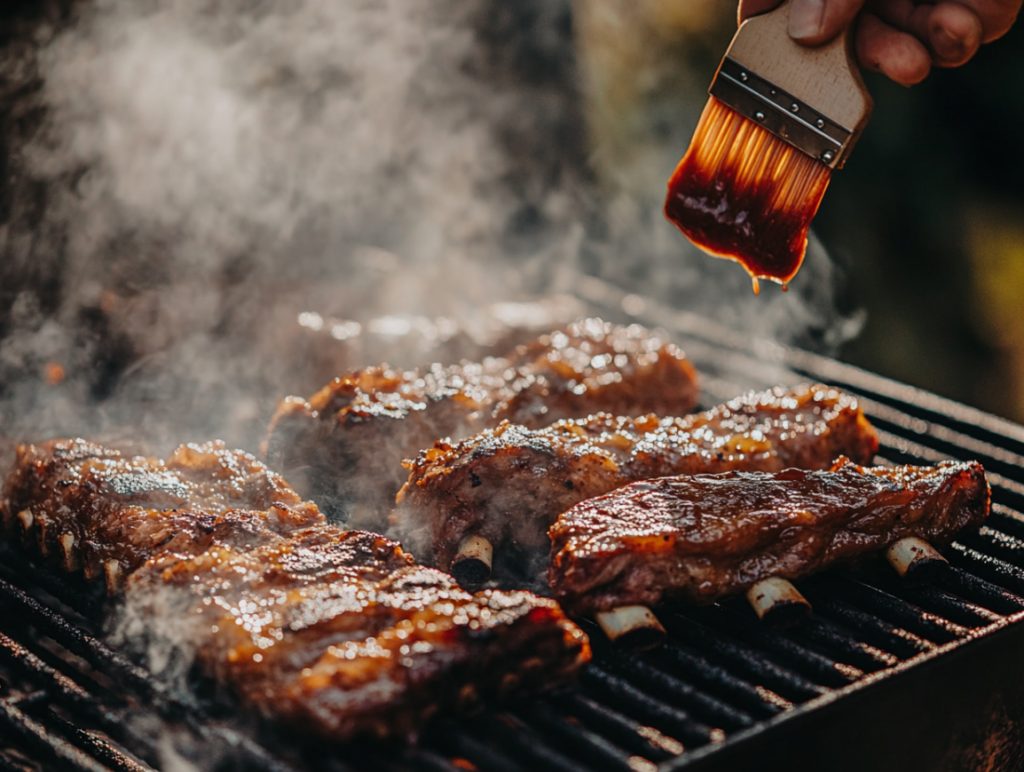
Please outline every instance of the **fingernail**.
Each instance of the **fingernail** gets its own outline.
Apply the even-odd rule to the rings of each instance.
[[[940,61],[953,62],[959,63],[964,57],[966,53],[966,46],[964,41],[944,27],[939,27],[932,32],[932,44],[935,55]]]
[[[796,40],[801,40],[815,37],[821,32],[824,20],[825,0],[793,0],[790,10],[789,19],[789,35]]]

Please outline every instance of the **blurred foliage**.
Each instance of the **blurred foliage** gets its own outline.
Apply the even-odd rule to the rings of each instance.
[[[843,353],[844,358],[864,367],[1018,420],[1024,420],[1024,372],[1012,363],[1024,357],[1024,334],[994,334],[992,315],[1024,331],[1023,305],[1010,309],[1004,304],[1024,297],[1024,273],[1005,270],[1005,259],[988,252],[1012,237],[1002,223],[1024,223],[1024,147],[1019,140],[1024,122],[1024,25],[1018,24],[1005,38],[984,47],[969,65],[953,70],[935,70],[924,83],[907,90],[875,75],[867,78],[876,102],[874,117],[846,169],[836,174],[816,222],[817,231],[847,274],[847,302],[868,310],[866,329]],[[1007,281],[1016,287],[1015,294],[992,292]],[[989,234],[993,227],[1002,233],[997,239]]]

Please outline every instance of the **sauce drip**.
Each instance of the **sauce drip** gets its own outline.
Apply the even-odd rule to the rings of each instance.
[[[713,98],[709,102],[688,151],[670,179],[664,213],[696,246],[716,256],[738,261],[750,274],[757,294],[759,277],[786,285],[800,269],[806,249],[808,229],[828,185],[831,170]]]

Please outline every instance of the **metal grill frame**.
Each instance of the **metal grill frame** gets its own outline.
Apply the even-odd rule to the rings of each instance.
[[[23,685],[19,694],[0,689],[0,739],[53,770],[145,772],[159,755],[159,739],[140,730],[132,718],[143,714],[192,738],[196,747],[223,756],[220,769],[437,770],[482,769],[618,770],[635,772],[758,769],[813,770],[1018,768],[1024,761],[1024,596],[1024,479],[1024,427],[815,354],[748,338],[700,317],[658,306],[595,280],[586,280],[578,294],[605,318],[665,328],[702,371],[705,407],[727,400],[748,389],[818,380],[855,393],[883,438],[882,462],[919,462],[978,457],[989,470],[996,504],[990,526],[955,543],[945,552],[954,566],[936,587],[907,591],[889,574],[849,576],[835,571],[799,584],[815,605],[815,616],[791,633],[760,627],[740,602],[700,609],[664,608],[658,612],[672,636],[669,644],[651,655],[614,650],[590,624],[596,656],[577,689],[473,717],[436,720],[414,746],[359,743],[339,749],[283,737],[271,728],[246,729],[192,694],[178,693],[96,638],[89,618],[99,615],[103,603],[73,580],[41,571],[13,550],[0,553],[0,677]],[[20,767],[0,754],[0,772]]]

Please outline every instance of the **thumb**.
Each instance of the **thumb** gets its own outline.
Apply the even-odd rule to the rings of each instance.
[[[792,0],[789,12],[789,32],[791,37],[803,44],[813,46],[824,44],[832,39],[849,26],[865,3],[865,0]]]

